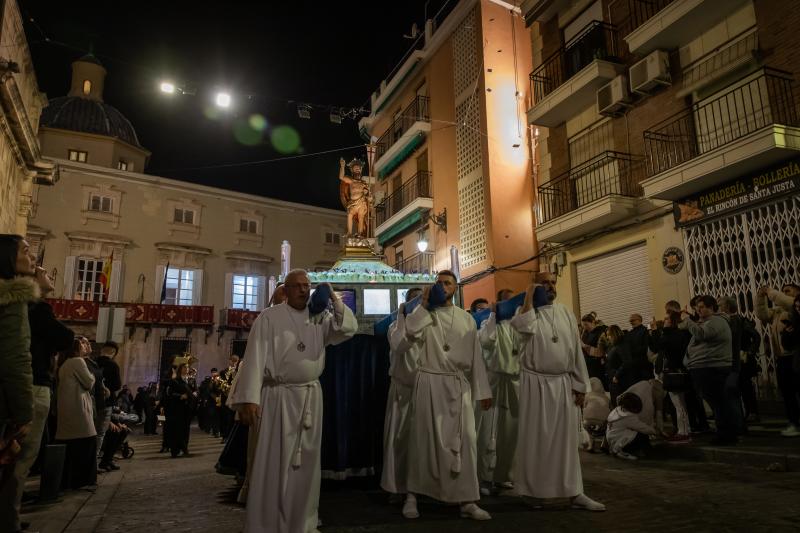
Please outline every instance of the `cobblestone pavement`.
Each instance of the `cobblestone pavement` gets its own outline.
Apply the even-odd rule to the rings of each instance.
[[[459,519],[457,508],[427,501],[420,503],[421,519],[408,521],[400,517],[400,504],[389,504],[386,494],[377,489],[371,479],[323,483],[320,514],[323,521],[322,533],[367,532],[534,531],[800,531],[800,472],[777,473],[751,467],[685,461],[676,459],[627,462],[600,455],[582,454],[587,494],[607,504],[608,512],[596,513],[570,510],[558,502],[535,511],[518,499],[507,497],[485,498],[481,504],[494,515],[493,521],[481,523]],[[234,503],[235,485],[233,478],[216,474],[213,468],[221,447],[218,440],[194,430],[190,446],[193,456],[174,459],[158,452],[160,437],[133,437],[136,454],[132,460],[120,462],[123,469],[118,478],[108,478],[71,521],[66,533],[101,532],[205,532],[224,533],[241,531],[244,518],[243,508]]]

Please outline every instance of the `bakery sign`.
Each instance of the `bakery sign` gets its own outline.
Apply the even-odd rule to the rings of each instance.
[[[709,218],[735,211],[763,202],[782,195],[800,191],[800,158],[769,169],[759,174],[740,178],[683,199],[674,203],[674,215],[677,226],[683,226]]]

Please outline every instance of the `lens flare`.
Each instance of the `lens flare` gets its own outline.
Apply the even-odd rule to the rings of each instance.
[[[249,116],[248,122],[251,128],[258,131],[262,131],[266,129],[267,125],[267,119],[262,115],[257,113]]]
[[[249,120],[241,119],[237,119],[233,126],[233,134],[235,139],[240,143],[247,146],[253,146],[261,143],[263,137],[262,132],[252,127]]]
[[[275,149],[277,151],[284,154],[289,154],[296,153],[300,146],[300,135],[295,129],[287,125],[283,125],[277,127],[272,130],[270,138],[272,145]]]

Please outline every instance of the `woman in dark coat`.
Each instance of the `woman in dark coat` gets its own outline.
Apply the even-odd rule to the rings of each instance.
[[[189,369],[186,363],[179,365],[176,371],[176,377],[168,382],[164,397],[168,405],[166,410],[167,424],[169,428],[166,444],[171,453],[172,457],[177,457],[181,452],[188,456],[188,446],[190,425],[194,407],[194,393],[187,379]]]
[[[19,450],[19,443],[24,441],[32,423],[34,402],[30,348],[30,332],[27,305],[39,296],[39,289],[32,276],[34,272],[34,262],[31,256],[28,243],[18,235],[0,234],[0,458],[3,463],[12,462]],[[19,483],[24,483],[15,473],[14,464],[0,464],[0,531],[16,532],[21,529],[16,498]]]

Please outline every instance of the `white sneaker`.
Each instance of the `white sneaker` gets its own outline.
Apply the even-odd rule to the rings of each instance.
[[[593,500],[584,494],[581,494],[572,499],[571,506],[574,509],[589,510],[587,511],[601,512],[606,510],[605,505],[599,502]]]
[[[618,451],[615,455],[617,458],[634,461],[637,460],[637,457],[633,455],[623,451]]]
[[[491,515],[486,511],[477,506],[475,503],[469,503],[465,504],[462,504],[460,508],[460,516],[463,518],[469,518],[475,520],[483,521],[487,520],[491,520]]]
[[[407,519],[415,519],[420,516],[417,507],[417,502],[415,496],[411,494],[407,494],[402,510],[402,515]]]
[[[492,492],[492,483],[490,482],[481,482],[479,491],[482,497],[483,496],[490,496]]]
[[[507,481],[506,482],[502,482],[500,485],[501,488],[505,490],[512,490],[514,489],[514,485],[513,482]]]
[[[793,424],[789,424],[785,429],[780,432],[781,436],[786,437],[800,437],[800,428]]]

